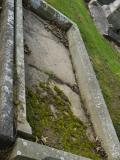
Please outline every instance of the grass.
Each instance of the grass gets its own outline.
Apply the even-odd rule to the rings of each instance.
[[[75,22],[76,22],[79,28],[86,46],[88,52],[95,71],[105,99],[107,105],[114,125],[119,138],[120,140],[120,53],[119,53],[113,48],[112,48],[111,44],[100,35],[97,30],[92,20],[83,0],[46,0],[47,2],[57,9],[63,13]]]
[[[86,126],[84,126],[82,122],[74,116],[70,108],[71,103],[70,102],[67,96],[56,86],[52,84],[52,86],[51,87],[50,83],[40,82],[41,83],[37,86],[31,89],[26,89],[27,97],[27,117],[30,124],[32,128],[33,134],[33,135],[37,137],[37,142],[40,143],[42,138],[43,139],[45,140],[45,145],[70,152],[74,154],[75,154],[91,158],[91,159],[98,160],[100,159],[100,155],[96,152],[96,144],[90,141],[87,136],[86,133]],[[52,110],[51,108],[52,105]]]

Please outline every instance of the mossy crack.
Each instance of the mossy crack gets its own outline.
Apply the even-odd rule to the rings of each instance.
[[[49,71],[44,71],[36,66],[32,64],[29,64],[29,66],[35,69],[36,69],[36,70],[48,75],[49,76],[49,80],[52,80],[60,84],[62,84],[67,86],[74,92],[78,95],[79,95],[79,86],[78,88],[77,84],[72,85],[68,83],[63,81],[63,80],[58,77],[53,73]]]

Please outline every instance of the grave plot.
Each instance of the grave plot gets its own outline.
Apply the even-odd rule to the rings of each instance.
[[[0,36],[2,40],[0,54],[1,67],[0,72],[1,76],[0,81],[0,141],[0,153],[4,152],[2,159],[6,154],[9,160],[28,160],[32,159],[37,160],[67,160],[71,159],[75,160],[100,159],[108,159],[112,160],[120,158],[120,145],[102,94],[86,49],[79,30],[76,24],[59,12],[45,2],[40,0],[15,0],[17,1],[7,0],[3,2],[5,8],[1,15],[3,15],[1,21],[4,24],[0,31]],[[14,141],[15,144],[10,148]],[[6,151],[11,151],[11,154],[10,154]]]
[[[100,149],[97,153],[97,148],[99,144],[96,143],[94,134],[90,123],[87,116],[83,109],[84,108],[80,98],[79,90],[71,60],[68,46],[69,46],[66,33],[56,24],[49,23],[42,19],[32,12],[28,10],[24,9],[24,40],[25,62],[26,92],[27,118],[30,125],[31,125],[33,134],[36,138],[36,142],[42,144],[79,155],[95,159],[100,159]]]

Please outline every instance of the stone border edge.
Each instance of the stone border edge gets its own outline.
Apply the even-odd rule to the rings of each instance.
[[[43,145],[42,145],[32,142],[19,138],[18,138],[15,145],[11,155],[10,158],[10,160],[17,160],[21,159],[26,160],[44,160],[42,159],[47,160],[51,160],[49,159],[54,160],[89,160],[91,159],[79,156],[66,152],[59,150]]]
[[[0,30],[0,40],[1,38],[0,47],[0,149],[6,148],[10,146],[15,140],[15,135],[16,131],[14,117],[13,92],[13,88],[14,68],[14,0],[6,0],[2,1],[2,9],[0,17],[1,17],[1,22],[2,24]]]
[[[23,27],[23,11],[22,0],[16,0],[15,3],[15,47],[16,45],[15,49],[16,57],[15,56],[16,66],[16,80],[17,78],[16,87],[16,92],[17,110],[17,132],[19,136],[24,137],[28,137],[28,135],[32,135],[32,131],[30,126],[28,122],[27,121],[26,108],[26,104],[25,87],[25,74],[24,57],[24,44]]]
[[[72,62],[74,67],[77,80],[81,96],[81,97],[89,115],[94,128],[96,134],[107,154],[109,159],[116,160],[120,159],[120,144],[115,130],[111,119],[104,99],[101,90],[97,79],[91,63],[86,49],[79,30],[77,26],[78,25],[73,25],[67,33],[69,43],[70,53],[72,58]]]

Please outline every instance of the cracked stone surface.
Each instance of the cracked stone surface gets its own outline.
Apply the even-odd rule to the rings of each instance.
[[[71,84],[71,85],[76,83],[75,80],[72,68],[71,62],[69,58],[69,53],[68,49],[65,48],[58,38],[55,37],[52,33],[47,31],[44,27],[39,18],[32,13],[32,12],[24,10],[24,27],[25,39],[25,43],[28,46],[31,53],[28,57],[28,55],[26,55],[26,63],[33,65],[34,65],[42,70],[52,73],[53,73],[64,81]]]
[[[26,82],[26,86],[31,88],[34,84],[35,85],[41,81],[43,82],[47,82],[51,76],[55,75],[57,79],[52,79],[53,83],[61,89],[69,99],[72,105],[71,104],[71,109],[76,117],[78,117],[82,122],[88,126],[89,126],[88,132],[92,133],[92,132],[89,125],[88,120],[83,110],[79,94],[72,89],[72,86],[76,85],[77,86],[71,62],[69,55],[69,50],[61,43],[60,43],[59,39],[52,34],[48,29],[47,31],[42,21],[43,21],[31,12],[26,10],[24,10],[24,29],[25,49],[25,62]],[[51,105],[51,109],[54,113],[55,112],[53,107]],[[92,141],[93,139],[93,135],[91,139]]]

